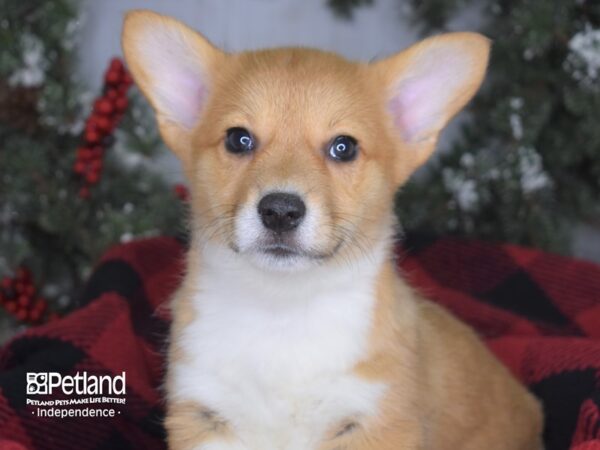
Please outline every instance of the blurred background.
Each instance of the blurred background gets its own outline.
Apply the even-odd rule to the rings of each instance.
[[[399,193],[396,209],[405,230],[520,244],[600,262],[600,2],[593,0],[411,0],[126,0],[82,1],[0,0],[0,296],[0,340],[16,329],[53,320],[76,306],[77,293],[97,258],[108,246],[140,237],[183,233],[186,193],[178,163],[160,143],[151,113],[120,63],[120,29],[125,10],[147,8],[176,17],[195,27],[221,48],[231,51],[286,45],[302,45],[336,51],[349,58],[367,61],[393,53],[425,36],[452,30],[478,30],[494,40],[488,80],[478,97],[444,134],[437,156]]]

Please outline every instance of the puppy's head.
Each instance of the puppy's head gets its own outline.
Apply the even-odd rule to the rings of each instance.
[[[442,127],[467,103],[482,82],[490,49],[487,39],[474,33],[455,33],[427,39],[390,58],[367,64],[351,62],[331,53],[295,48],[228,54],[217,49],[198,33],[170,18],[146,11],[128,13],[122,38],[125,56],[136,82],[154,107],[162,136],[181,161],[192,191],[193,224],[197,238],[222,246],[266,270],[297,270],[319,264],[337,264],[368,252],[390,235],[394,191],[431,155]]]

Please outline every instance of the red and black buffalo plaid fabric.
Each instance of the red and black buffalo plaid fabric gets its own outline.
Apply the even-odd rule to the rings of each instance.
[[[0,449],[84,450],[89,449],[165,449],[161,392],[164,348],[169,318],[164,304],[181,278],[183,246],[172,238],[154,238],[116,247],[102,258],[81,295],[81,308],[61,320],[29,330],[9,342],[0,352]],[[543,402],[546,418],[544,438],[547,450],[600,450],[600,266],[513,246],[447,239],[408,238],[399,251],[399,264],[404,276],[430,298],[442,304],[477,329],[493,351]],[[35,418],[34,407],[26,404],[26,372],[53,372],[68,374],[83,372],[104,375],[127,374],[126,405],[118,406],[120,414],[113,418]]]

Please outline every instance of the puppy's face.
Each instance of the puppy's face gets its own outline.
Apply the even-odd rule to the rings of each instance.
[[[199,126],[193,131],[189,178],[195,194],[193,198],[198,226],[208,239],[218,241],[259,265],[271,269],[296,269],[329,262],[346,254],[366,252],[381,235],[384,216],[388,215],[397,178],[386,152],[395,145],[386,125],[386,118],[378,106],[383,100],[366,67],[345,61],[335,56],[314,51],[295,49],[243,54],[231,57],[213,85],[212,95]]]
[[[395,190],[429,156],[445,123],[471,98],[481,82],[487,62],[488,46],[486,38],[466,32],[430,39],[388,59],[370,64],[353,63],[330,53],[303,49],[281,49],[235,54],[223,54],[195,32],[176,21],[150,12],[133,12],[127,16],[123,38],[125,54],[135,79],[156,110],[163,139],[180,157],[192,191],[193,225],[197,238],[227,248],[266,270],[299,270],[320,264],[340,264],[367,253],[390,234],[392,200]]]

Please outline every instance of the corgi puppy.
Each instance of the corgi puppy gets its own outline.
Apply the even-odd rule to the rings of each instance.
[[[172,302],[173,317],[168,358],[166,427],[171,450],[541,450],[541,406],[464,324],[414,292],[398,274],[393,259],[395,221],[392,206],[395,192],[432,153],[441,130],[475,93],[484,78],[489,52],[489,40],[475,33],[453,33],[427,39],[391,57],[371,63],[354,63],[332,53],[302,48],[288,48],[236,53],[221,52],[196,32],[176,20],[147,11],[133,11],[126,15],[122,40],[126,60],[137,83],[154,108],[163,140],[179,156],[191,190],[191,242],[187,258],[187,273]]]

